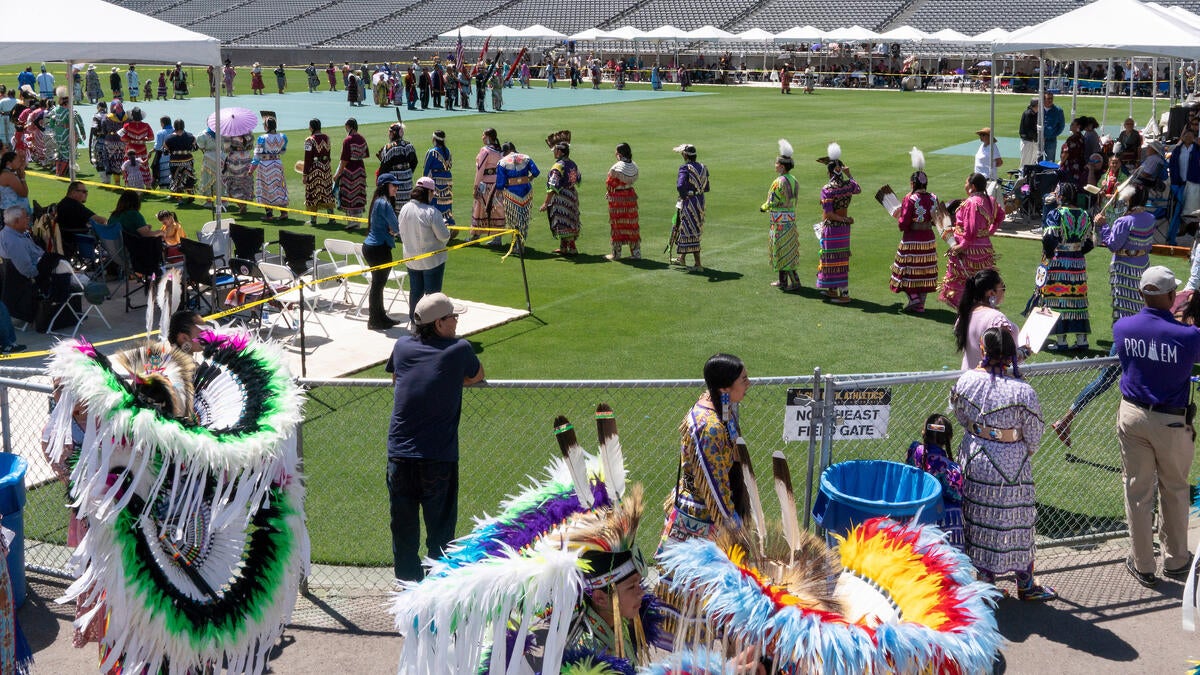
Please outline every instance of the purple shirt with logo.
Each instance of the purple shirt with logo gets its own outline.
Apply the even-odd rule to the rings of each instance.
[[[1185,408],[1189,399],[1189,381],[1194,363],[1200,362],[1200,329],[1180,323],[1167,311],[1146,307],[1137,314],[1119,319],[1113,326],[1114,342],[1122,369],[1120,388],[1123,396],[1145,404],[1175,408]]]

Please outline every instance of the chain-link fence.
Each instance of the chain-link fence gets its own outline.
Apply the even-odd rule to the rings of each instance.
[[[493,512],[502,499],[537,478],[558,450],[552,431],[554,415],[567,415],[585,448],[595,449],[592,420],[597,403],[608,403],[615,411],[630,479],[645,486],[647,511],[639,537],[643,550],[654,550],[661,530],[660,507],[677,478],[680,420],[704,388],[701,381],[498,381],[465,390],[460,430],[461,474],[458,533],[469,531],[475,518]],[[788,456],[798,499],[809,501],[806,485],[815,493],[822,465],[849,459],[904,459],[909,444],[918,438],[928,414],[948,411],[948,394],[957,371],[923,373],[755,378],[740,408],[741,429],[758,472],[768,519],[780,516],[770,488],[770,458],[778,450]],[[391,586],[391,558],[385,471],[385,442],[392,405],[392,384],[385,380],[303,380],[308,392],[301,442],[308,487],[307,510],[314,566],[310,586],[348,592],[382,590]],[[1095,540],[1124,530],[1119,451],[1114,430],[1118,392],[1115,386],[1077,413],[1072,423],[1071,448],[1064,446],[1050,427],[1085,386],[1116,361],[1110,358],[1033,365],[1023,370],[1040,397],[1047,430],[1033,464],[1039,513],[1037,527],[1042,545]],[[47,419],[49,384],[36,370],[0,369],[0,400],[4,447],[34,460],[26,509],[27,564],[40,571],[67,574],[65,491],[40,460],[40,432]],[[889,397],[886,434],[865,431],[850,406],[824,403],[851,390],[887,390]],[[792,425],[799,409],[825,423],[826,439],[784,441],[785,422]],[[814,398],[796,397],[788,408],[788,389],[816,391]]]

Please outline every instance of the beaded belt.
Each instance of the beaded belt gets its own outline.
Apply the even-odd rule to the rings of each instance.
[[[486,168],[482,171],[484,175],[495,175],[497,169],[493,168]]]
[[[1008,429],[992,427],[977,423],[972,423],[969,428],[970,433],[976,436],[984,439],[1007,443],[1017,442],[1023,440],[1022,430],[1015,428]]]
[[[1082,243],[1066,243],[1064,244],[1060,244],[1058,248],[1063,251],[1070,252],[1077,252],[1082,250]]]
[[[1113,251],[1113,254],[1122,257],[1140,257],[1148,252],[1144,250],[1130,249],[1120,249]]]
[[[259,157],[263,160],[277,160],[281,157],[279,154],[271,153],[260,153]]]
[[[518,176],[520,177],[510,178],[506,180],[506,186],[511,185],[521,185],[530,183],[532,180],[532,176]]]

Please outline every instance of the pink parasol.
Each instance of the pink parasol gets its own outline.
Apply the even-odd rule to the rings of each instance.
[[[220,109],[220,130],[223,136],[237,136],[252,132],[258,125],[258,116],[253,110],[238,107]],[[207,118],[208,129],[217,130],[216,112]]]

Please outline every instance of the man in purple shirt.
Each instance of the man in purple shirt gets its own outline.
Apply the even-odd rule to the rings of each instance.
[[[1190,570],[1191,559],[1187,538],[1188,514],[1190,502],[1188,476],[1194,452],[1194,442],[1187,414],[1192,365],[1200,361],[1200,329],[1177,322],[1171,312],[1178,284],[1170,268],[1153,265],[1142,274],[1139,287],[1146,306],[1138,314],[1120,319],[1113,327],[1113,340],[1122,369],[1120,388],[1123,399],[1119,407],[1117,427],[1123,462],[1125,505],[1132,549],[1126,563],[1127,570],[1142,585],[1150,588],[1157,584],[1155,557],[1152,546],[1152,521],[1156,486],[1161,502],[1160,538],[1163,552],[1163,575],[1183,581]]]

